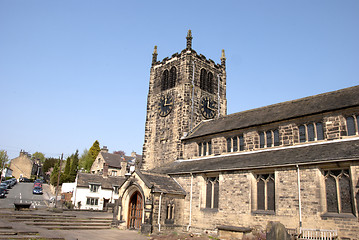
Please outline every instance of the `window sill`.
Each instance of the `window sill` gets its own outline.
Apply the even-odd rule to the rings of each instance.
[[[255,210],[251,212],[253,213],[251,214],[256,215],[275,215],[275,211],[271,210]]]
[[[328,212],[323,214],[322,213],[321,217],[324,221],[325,220],[328,218],[357,218],[351,213],[332,213]]]
[[[201,208],[201,211],[206,212],[214,213],[218,212],[218,208]]]

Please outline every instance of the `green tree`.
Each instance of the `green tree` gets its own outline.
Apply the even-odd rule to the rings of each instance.
[[[87,163],[92,161],[92,158],[87,149],[85,149],[81,156],[79,160],[79,162],[78,166],[79,170],[84,170],[82,171],[89,172],[86,169],[86,165]]]
[[[54,186],[58,186],[57,185],[59,170],[60,160],[61,162],[60,158],[57,163],[55,165],[50,177],[50,184]],[[60,179],[60,183],[61,185],[61,181]]]
[[[50,168],[54,167],[56,163],[57,163],[59,159],[55,158],[46,158],[44,163],[43,166],[43,172],[45,173],[49,171],[50,169]]]
[[[46,158],[46,159],[43,165],[43,171],[42,171],[44,175],[44,179],[47,181],[51,180],[50,179],[50,175],[47,174],[51,168],[53,168],[55,165],[59,160],[60,159],[52,158]]]
[[[2,169],[8,161],[9,159],[8,154],[7,156],[7,151],[3,150],[0,150],[0,168],[1,168],[0,170],[2,170]]]
[[[76,150],[75,155],[74,153],[71,157],[71,163],[70,172],[69,177],[70,175],[70,181],[73,182],[74,182],[77,174],[79,161],[79,157],[78,150]]]
[[[71,162],[72,158],[71,160],[72,155],[66,159],[66,163],[64,171],[61,177],[62,181],[60,182],[70,182],[70,174]]]
[[[36,153],[32,154],[32,160],[40,160],[40,163],[44,163],[45,161],[45,155],[43,153],[39,152],[34,152]]]
[[[93,163],[97,156],[100,151],[100,146],[98,140],[96,140],[93,144],[91,148],[89,149],[89,153],[91,157],[90,161],[86,163],[85,169],[87,170],[85,171],[89,171]]]

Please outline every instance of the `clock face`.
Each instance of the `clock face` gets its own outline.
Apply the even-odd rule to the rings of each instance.
[[[200,109],[202,113],[202,114],[206,119],[210,119],[215,117],[217,110],[216,103],[209,97],[203,97],[200,104]]]
[[[167,116],[171,111],[173,107],[173,99],[171,95],[166,95],[168,96],[161,96],[158,106],[159,115],[163,117]]]

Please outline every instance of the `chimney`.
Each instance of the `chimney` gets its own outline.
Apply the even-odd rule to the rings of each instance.
[[[136,158],[136,152],[134,150],[131,154],[131,157]]]
[[[103,146],[103,149],[102,147],[101,152],[105,152],[108,153],[108,149],[107,146]]]
[[[107,177],[108,175],[108,165],[109,164],[105,163],[103,165],[103,177]]]

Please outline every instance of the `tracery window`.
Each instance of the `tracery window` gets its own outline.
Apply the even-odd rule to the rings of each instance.
[[[167,220],[171,220],[174,219],[174,213],[175,205],[172,203],[168,203],[167,205],[166,214],[166,218]]]
[[[257,210],[267,210],[274,211],[275,209],[275,189],[274,174],[259,174],[256,179],[257,181]]]
[[[206,182],[206,208],[218,209],[219,199],[219,178],[218,176],[216,177],[207,177]]]
[[[351,184],[350,177],[348,169],[340,169],[338,170],[328,170],[324,171],[325,180],[326,192],[327,212],[338,213],[353,213],[353,206],[352,197]]]

